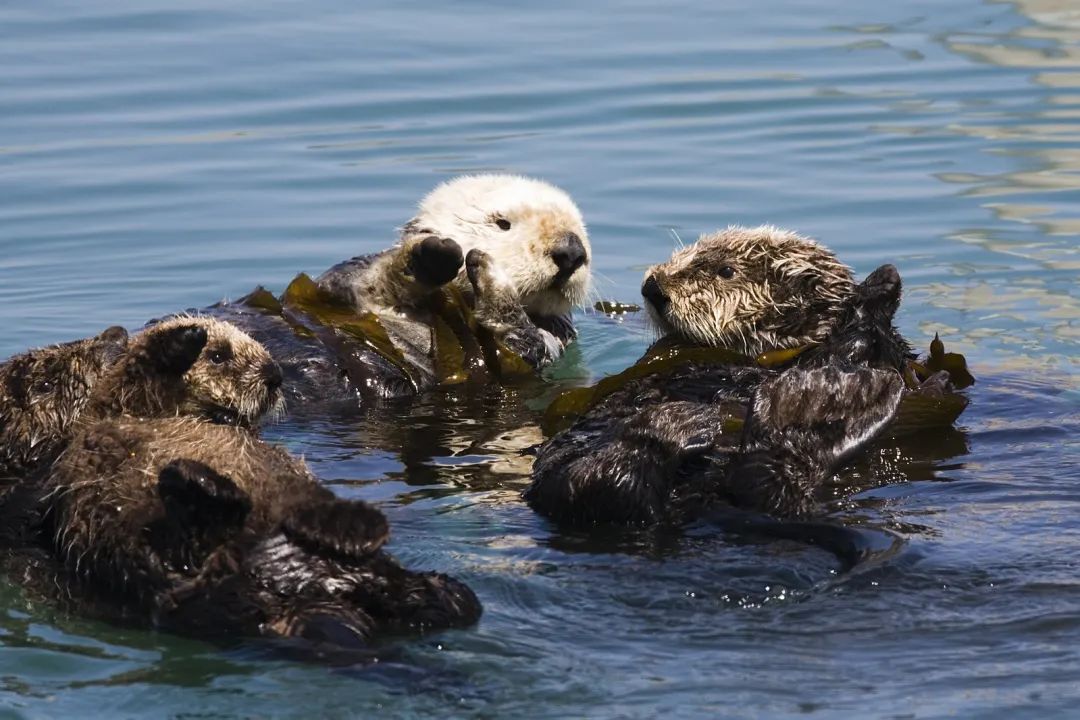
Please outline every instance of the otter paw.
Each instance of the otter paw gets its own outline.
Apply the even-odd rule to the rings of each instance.
[[[492,272],[493,264],[492,257],[480,249],[471,249],[466,257],[465,264],[468,278],[477,296],[481,297],[486,294],[484,289],[489,289],[493,284]]]
[[[196,325],[181,325],[154,335],[148,349],[150,355],[162,369],[171,374],[182,375],[188,371],[197,360],[206,344],[208,337],[206,328]]]
[[[445,284],[455,278],[463,263],[463,255],[461,247],[452,239],[435,236],[429,236],[414,246],[410,251],[409,268],[416,279],[422,284],[437,287]]]
[[[361,501],[334,500],[301,506],[284,519],[282,527],[289,538],[318,552],[326,552],[356,560],[362,560],[379,550],[389,537],[389,527],[385,516],[376,508]]]
[[[272,619],[264,625],[263,630],[270,635],[283,638],[297,638],[319,646],[329,645],[347,649],[361,649],[365,647],[373,630],[374,620],[361,610],[328,602],[324,602],[296,609],[291,609]]]
[[[158,492],[170,518],[184,526],[204,526],[217,527],[242,525],[251,509],[251,499],[229,478],[218,473],[205,464],[186,459],[179,459],[171,462],[160,471],[158,479]]]

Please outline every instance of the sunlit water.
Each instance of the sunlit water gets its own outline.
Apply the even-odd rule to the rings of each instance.
[[[382,643],[375,666],[336,670],[267,658],[258,648],[226,650],[166,635],[106,626],[31,603],[11,584],[0,585],[0,704],[16,717],[194,716],[335,717],[372,715],[590,716],[1071,717],[1080,702],[1080,385],[1076,378],[1080,323],[1080,10],[1066,0],[864,2],[546,2],[507,11],[505,3],[348,2],[57,2],[0,3],[0,356],[238,295],[261,283],[280,289],[297,270],[320,271],[340,258],[385,247],[424,191],[458,172],[495,169],[546,177],[574,195],[590,224],[599,296],[632,301],[644,266],[667,256],[677,241],[731,223],[775,222],[821,238],[862,274],[891,261],[906,279],[901,328],[923,348],[935,330],[967,356],[979,380],[955,434],[882,444],[837,484],[873,488],[835,506],[836,518],[896,531],[904,542],[849,574],[822,551],[786,543],[741,541],[701,527],[680,536],[563,534],[517,501],[529,467],[518,451],[541,440],[536,415],[555,385],[584,382],[633,362],[650,339],[640,320],[580,315],[581,340],[545,385],[480,396],[439,394],[387,414],[293,418],[268,433],[299,453],[341,494],[378,501],[393,523],[392,550],[410,565],[447,571],[471,583],[487,608],[477,628]]]

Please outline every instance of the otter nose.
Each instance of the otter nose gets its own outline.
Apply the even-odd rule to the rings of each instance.
[[[587,262],[587,251],[579,236],[573,232],[569,232],[562,237],[551,250],[549,254],[559,271],[558,275],[563,278],[567,278]]]
[[[663,313],[669,304],[670,300],[653,276],[649,275],[645,280],[641,288],[641,294],[658,312]]]
[[[429,236],[415,246],[411,252],[410,267],[417,280],[426,285],[441,286],[453,279],[457,274],[464,261],[464,255],[460,246],[452,239],[434,236]]]
[[[275,391],[281,388],[283,381],[283,376],[280,368],[276,362],[268,362],[261,369],[261,375],[263,382],[270,391]]]

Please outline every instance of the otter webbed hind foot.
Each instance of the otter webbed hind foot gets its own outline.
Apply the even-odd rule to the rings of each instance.
[[[304,505],[292,511],[283,521],[282,529],[289,538],[315,552],[327,552],[333,555],[354,560],[363,560],[379,550],[389,538],[389,525],[384,515],[376,508],[364,502],[335,499]]]
[[[902,379],[895,371],[866,368],[844,369],[833,365],[811,369],[792,368],[763,383],[756,392],[744,430],[741,450],[727,470],[726,491],[734,505],[787,517],[799,517],[809,515],[815,502],[815,493],[825,479],[845,460],[879,434],[896,414],[904,387]]]

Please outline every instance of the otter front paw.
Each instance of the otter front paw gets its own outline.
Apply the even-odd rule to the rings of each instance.
[[[478,249],[471,249],[465,259],[466,272],[474,292],[476,316],[482,325],[496,331],[505,332],[514,326],[530,325],[511,283],[502,277],[491,256],[485,252]]]
[[[438,287],[447,283],[456,277],[463,263],[463,255],[461,247],[452,239],[435,236],[429,236],[414,246],[410,252],[408,268],[417,281],[427,286]]]
[[[158,479],[158,492],[171,519],[183,527],[206,527],[220,529],[242,525],[251,509],[251,499],[231,479],[218,473],[205,464],[187,459],[179,459],[171,462],[160,471]]]
[[[322,552],[357,560],[362,560],[379,550],[389,537],[389,527],[385,516],[376,508],[361,501],[334,500],[314,503],[301,506],[288,515],[281,526],[289,538],[315,552]]]

